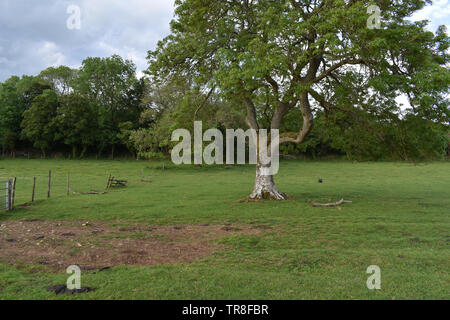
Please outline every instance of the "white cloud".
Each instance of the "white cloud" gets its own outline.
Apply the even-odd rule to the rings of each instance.
[[[423,9],[421,11],[417,12],[412,16],[412,20],[416,21],[421,20],[429,20],[430,24],[428,28],[432,31],[435,31],[439,25],[446,25],[448,29],[450,26],[450,0],[435,0],[432,5],[428,5]]]
[[[12,75],[35,74],[48,67],[60,64],[65,64],[72,67],[79,67],[83,59],[90,56],[106,57],[115,54],[134,61],[139,71],[146,69],[147,65],[146,57],[147,51],[155,48],[158,41],[169,33],[169,23],[173,16],[174,0],[42,0],[38,1],[20,0],[0,0],[0,48],[4,48],[0,52],[0,82]],[[81,10],[81,30],[68,30],[66,21],[71,16],[67,12],[68,5],[78,5]]]
[[[64,54],[60,52],[60,50],[56,44],[52,42],[44,42],[44,43],[37,51],[37,53],[41,58],[43,62],[46,66],[50,66],[54,67],[65,64],[66,60],[66,58]]]
[[[98,41],[92,44],[91,49],[96,52],[101,56],[108,56],[112,54],[118,54],[127,59],[131,59],[136,64],[139,71],[144,70],[147,66],[147,51],[155,48],[158,41],[170,32],[169,23],[173,16],[173,0],[167,1],[132,0],[124,1],[97,0],[82,0],[79,5],[81,9],[82,17],[82,31],[99,37]]]

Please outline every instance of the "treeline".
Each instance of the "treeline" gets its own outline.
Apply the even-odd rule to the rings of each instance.
[[[76,70],[63,66],[44,70],[37,76],[12,77],[0,84],[0,141],[3,155],[21,150],[38,149],[44,158],[50,153],[58,152],[71,157],[85,157],[88,153],[100,156],[107,154],[114,156],[115,150],[127,144],[120,132],[125,128],[130,130],[138,126],[140,114],[143,110],[141,102],[145,86],[144,80],[136,78],[136,67],[132,62],[123,60],[119,55],[108,58],[88,58],[84,60],[80,69]]]
[[[31,151],[34,155],[44,157],[57,155],[70,158],[130,156],[147,159],[166,158],[174,144],[170,141],[172,132],[179,128],[192,129],[194,120],[203,120],[203,129],[218,128],[224,132],[228,128],[246,128],[245,117],[238,101],[225,100],[217,90],[196,88],[187,78],[167,83],[153,83],[147,78],[138,79],[136,75],[136,65],[116,55],[108,58],[86,58],[79,70],[63,66],[45,69],[37,76],[12,77],[0,84],[0,143],[3,156],[12,156]],[[339,110],[332,113],[317,108],[315,126],[305,143],[300,146],[289,144],[281,146],[281,152],[286,155],[296,155],[317,158],[335,155],[357,160],[402,159],[406,160],[444,158],[449,152],[448,122],[429,118],[412,110],[400,114],[399,110],[382,114],[352,107],[346,108],[344,103]],[[296,132],[302,126],[299,110],[289,115],[281,132]],[[267,128],[271,118],[262,102],[260,112],[262,116],[261,123]]]

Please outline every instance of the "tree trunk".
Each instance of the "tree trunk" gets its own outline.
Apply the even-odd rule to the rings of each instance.
[[[274,180],[273,175],[263,175],[264,167],[259,163],[256,168],[256,174],[254,190],[253,191],[249,198],[255,200],[269,199],[274,200],[282,201],[288,199],[288,195],[279,191],[276,186]]]
[[[87,146],[83,146],[82,149],[82,151],[80,155],[80,158],[84,158],[85,155],[87,150]]]
[[[104,146],[100,146],[100,148],[99,148],[97,153],[96,160],[102,156],[102,151],[103,153]]]

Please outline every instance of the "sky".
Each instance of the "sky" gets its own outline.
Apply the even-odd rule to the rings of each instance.
[[[158,42],[170,33],[169,23],[173,17],[174,0],[0,0],[0,82],[14,75],[37,75],[40,71],[52,66],[66,65],[77,69],[86,57],[106,57],[117,54],[136,63],[139,76],[147,67],[147,52],[155,48]],[[450,27],[450,0],[435,0],[432,5],[411,17],[416,20],[428,19],[431,23],[430,29],[435,30],[438,25],[445,24]],[[67,11],[76,5],[80,10],[79,29],[77,24],[76,11]]]

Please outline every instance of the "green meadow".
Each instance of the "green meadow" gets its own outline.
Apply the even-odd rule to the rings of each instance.
[[[18,264],[0,258],[0,299],[383,299],[450,299],[450,162],[431,162],[416,164],[400,162],[282,161],[276,180],[278,188],[294,198],[288,201],[240,202],[251,193],[255,171],[253,166],[206,166],[199,168],[188,166],[177,167],[168,163],[140,161],[50,160],[0,160],[0,181],[17,176],[16,197],[16,211],[0,212],[0,223],[37,219],[55,221],[101,221],[113,224],[144,223],[150,226],[249,224],[265,226],[264,232],[246,235],[234,234],[212,240],[223,247],[206,257],[187,263],[147,266],[116,266],[103,272],[83,271],[81,284],[97,289],[87,294],[58,296],[46,290],[49,286],[64,283],[68,276],[65,271],[53,272],[41,266]],[[69,172],[71,190],[79,192],[104,191],[109,174],[128,181],[128,187],[109,190],[107,194],[67,194],[66,178]],[[371,264],[381,267],[381,290],[369,290],[365,284],[369,276],[366,271]],[[339,201],[342,197],[354,203],[332,208],[313,208],[307,200],[322,202]],[[52,172],[51,198],[47,200],[47,177],[50,168]],[[30,204],[33,177],[37,178],[35,203]],[[151,182],[142,182],[142,173]]]

